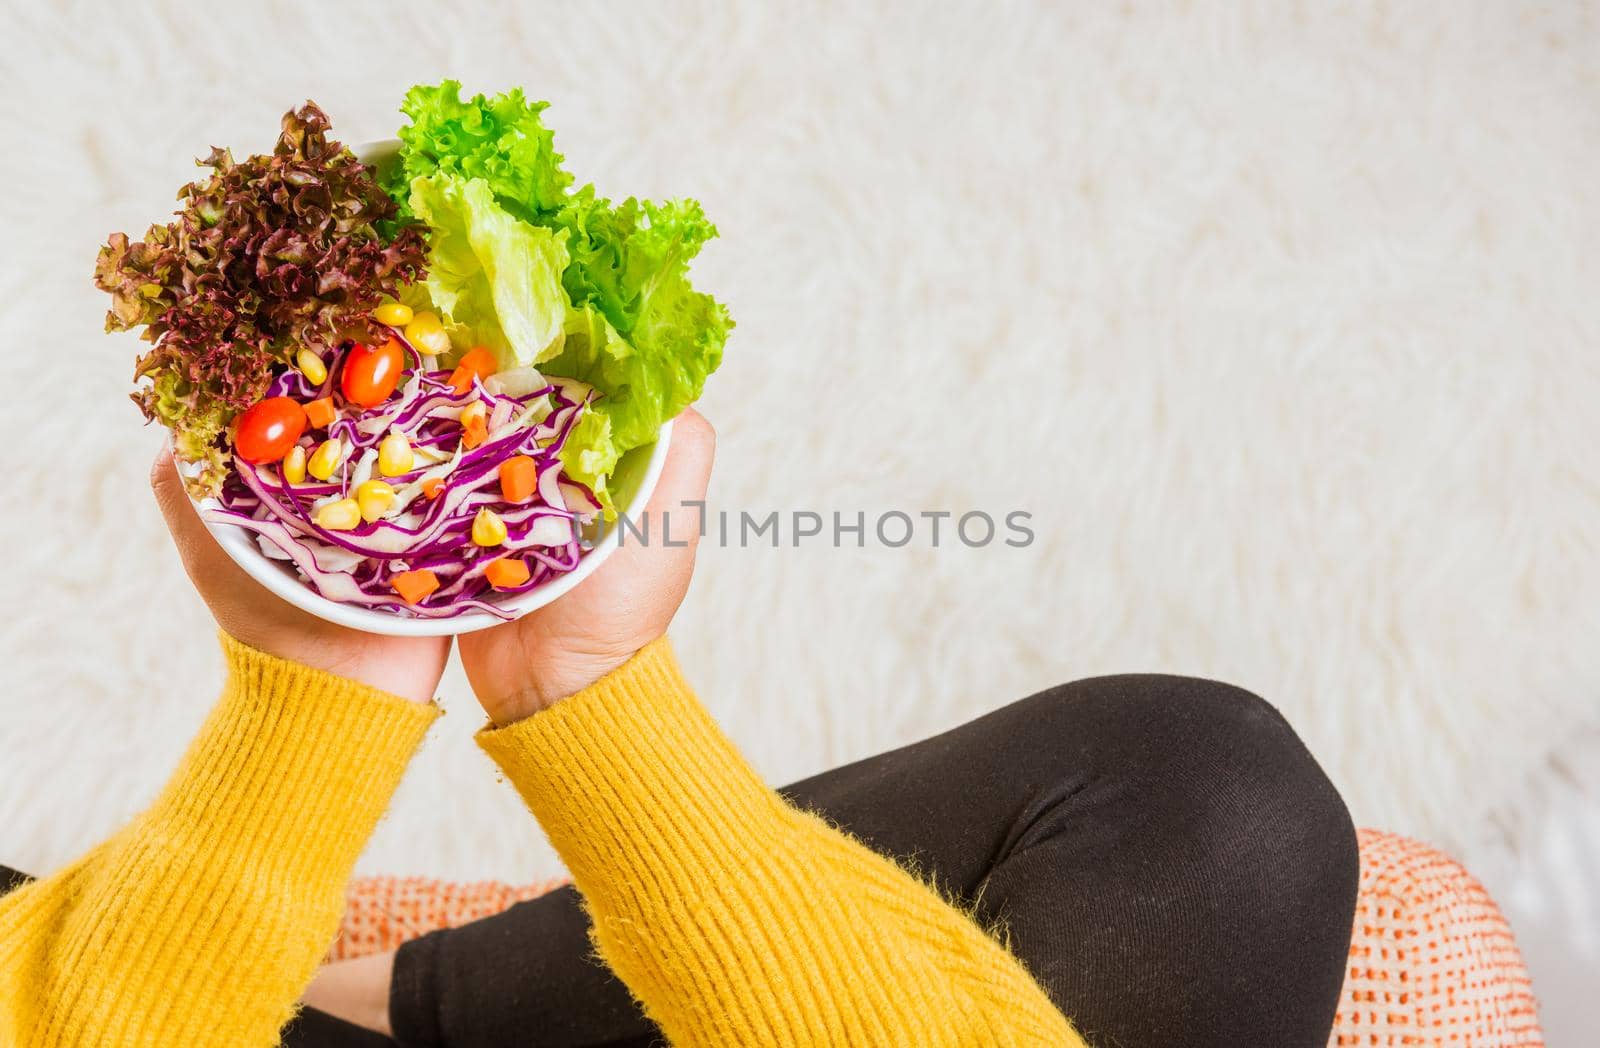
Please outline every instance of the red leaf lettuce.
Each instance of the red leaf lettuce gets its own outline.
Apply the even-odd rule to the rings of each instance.
[[[143,326],[142,338],[154,345],[136,363],[135,381],[149,381],[132,395],[147,417],[171,428],[180,457],[203,466],[191,486],[199,493],[214,491],[223,478],[221,438],[233,416],[264,396],[275,365],[288,362],[301,345],[323,352],[344,338],[367,335],[367,313],[424,271],[425,246],[420,226],[399,225],[391,239],[380,232],[379,222],[393,229],[397,206],[376,182],[373,170],[328,136],[329,120],[310,102],[283,117],[281,135],[273,154],[236,161],[228,150],[216,149],[198,163],[212,174],[181,189],[175,221],[151,227],[141,242],[114,233],[98,255],[94,280],[113,297],[105,328],[110,332]]]

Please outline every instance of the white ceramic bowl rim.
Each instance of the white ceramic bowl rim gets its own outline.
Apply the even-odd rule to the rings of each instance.
[[[451,636],[495,626],[507,620],[484,611],[470,611],[448,618],[420,619],[333,601],[318,594],[286,562],[266,557],[251,534],[238,525],[207,522],[207,527],[230,557],[258,582],[280,598],[322,619],[369,633],[402,636]],[[574,570],[499,603],[500,607],[515,618],[547,604],[575,588],[605,560],[617,546],[622,527],[612,525],[582,557]],[[668,451],[672,424],[669,420],[661,429],[654,445],[633,450],[628,454],[650,454],[637,488],[627,506],[619,510],[631,520],[639,521],[662,471]],[[199,501],[200,509],[216,503],[212,498]]]

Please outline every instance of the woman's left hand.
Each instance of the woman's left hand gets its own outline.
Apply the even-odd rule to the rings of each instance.
[[[496,726],[523,719],[588,686],[626,662],[638,650],[664,633],[688,590],[703,522],[702,511],[716,446],[713,427],[691,407],[675,420],[666,463],[643,519],[632,522],[657,541],[619,539],[619,546],[596,572],[567,595],[514,621],[460,637],[462,663],[478,700]]]
[[[189,577],[223,631],[244,644],[276,656],[347,678],[420,703],[432,700],[449,654],[450,639],[383,636],[356,631],[322,620],[278,598],[255,581],[222,550],[199,517],[178,474],[169,448],[163,448],[152,469],[151,483]]]

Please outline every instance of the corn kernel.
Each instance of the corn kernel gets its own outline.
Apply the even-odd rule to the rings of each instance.
[[[407,436],[400,432],[391,432],[380,443],[378,451],[378,467],[381,474],[388,477],[398,476],[407,473],[413,468],[415,455]]]
[[[488,436],[487,409],[483,401],[474,401],[462,409],[460,416],[460,423],[462,427],[462,435],[461,442],[464,447],[470,449],[481,445]]]
[[[403,328],[411,322],[414,315],[412,309],[405,305],[397,302],[386,302],[375,309],[373,314],[375,319],[381,323],[393,328]]]
[[[480,546],[491,547],[503,543],[507,536],[507,527],[498,514],[486,507],[479,510],[472,523],[471,536],[474,543]]]
[[[451,351],[450,341],[438,316],[430,311],[415,313],[404,329],[405,338],[420,351],[442,357]]]
[[[290,484],[296,484],[303,483],[306,477],[307,467],[307,458],[304,447],[297,444],[284,457],[281,464],[281,474],[284,481]]]
[[[374,479],[366,481],[357,486],[354,494],[363,520],[370,523],[380,519],[395,499],[396,493],[393,487],[384,481]]]
[[[315,478],[322,481],[328,481],[337,470],[343,455],[342,442],[336,437],[322,443],[310,457],[307,463],[307,470]]]
[[[352,530],[363,520],[361,510],[356,500],[348,497],[325,505],[315,513],[314,522],[323,529],[333,531]]]
[[[308,347],[301,347],[296,353],[296,364],[309,383],[315,386],[320,386],[326,381],[328,374],[326,365],[318,354]]]

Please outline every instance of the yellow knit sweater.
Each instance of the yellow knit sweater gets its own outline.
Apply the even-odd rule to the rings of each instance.
[[[545,712],[479,737],[546,828],[588,902],[599,950],[675,1045],[1082,1045],[1065,1020],[1016,961],[974,923],[888,861],[783,801],[759,781],[693,698],[664,642],[657,642],[605,680]],[[0,1044],[8,1047],[272,1046],[337,928],[344,882],[436,711],[224,640],[230,673],[221,701],[157,802],[130,825],[64,870],[0,899]]]

